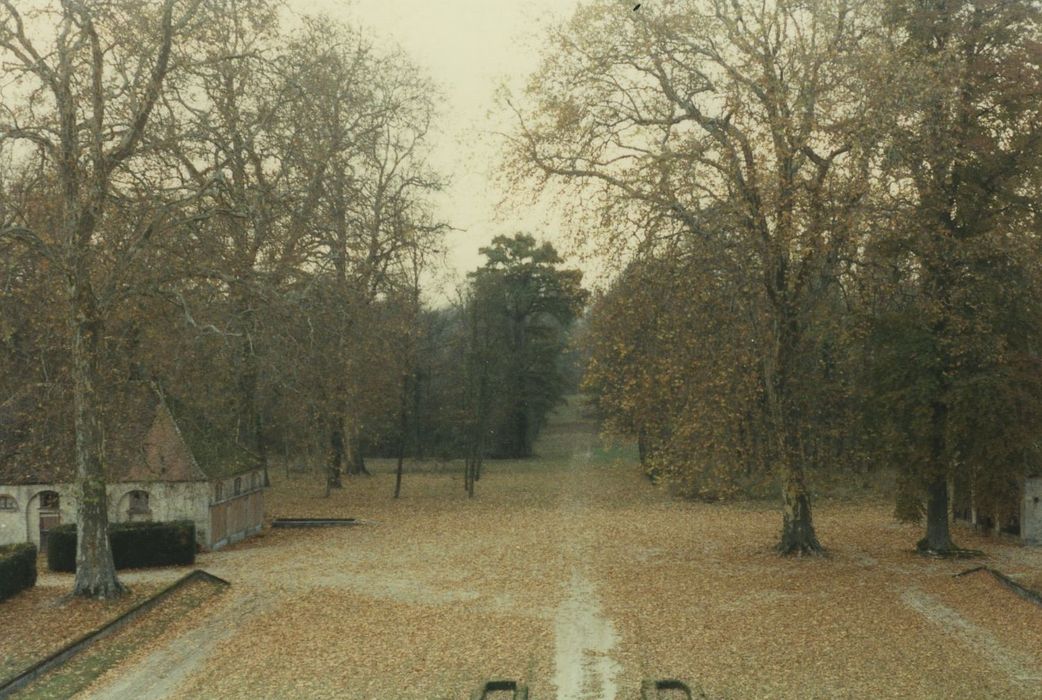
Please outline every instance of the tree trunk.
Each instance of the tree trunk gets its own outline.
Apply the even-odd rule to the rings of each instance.
[[[248,317],[242,322],[245,326],[240,353],[240,365],[238,369],[238,399],[237,404],[238,414],[236,439],[239,444],[254,452],[258,450],[260,422],[256,406],[256,398],[258,379],[257,359],[254,350],[249,317],[253,315],[247,311],[239,314]]]
[[[976,529],[978,525],[978,516],[976,492],[976,475],[975,473],[971,475],[969,490],[970,506],[970,519],[971,525]]]
[[[475,492],[475,483],[477,479],[478,463],[478,455],[480,450],[477,439],[472,439],[471,443],[468,447],[465,463],[465,488],[469,497],[473,497]]]
[[[285,473],[287,482],[290,476],[290,461],[287,434],[284,431],[283,438],[283,452]],[[270,482],[265,485],[270,487]]]
[[[258,460],[263,471],[263,486],[267,487],[271,485],[268,469],[269,467],[269,455],[267,441],[265,437],[263,418],[259,411],[255,414],[255,432],[256,436]]]
[[[803,478],[802,468],[790,465],[783,476],[783,528],[781,538],[777,548],[780,553],[786,555],[821,554],[824,550],[817,540],[813,525],[809,498]]]
[[[259,378],[258,361],[253,339],[257,336],[257,325],[253,299],[245,295],[238,303],[237,315],[240,319],[243,333],[238,372],[238,427],[237,441],[257,456],[258,465],[263,471],[264,486],[269,486],[267,446],[264,439],[264,425],[257,398]]]
[[[777,462],[776,467],[782,488],[783,526],[781,538],[776,548],[781,555],[821,554],[825,551],[817,539],[813,525],[809,495],[806,488],[799,444],[798,421],[793,402],[788,400],[793,360],[798,348],[799,328],[793,312],[783,305],[779,321],[779,331],[773,364],[765,366],[765,382]],[[784,291],[784,285],[778,286]]]
[[[926,523],[927,527],[926,536],[918,543],[917,548],[920,552],[928,552],[945,554],[957,549],[951,540],[948,516],[948,490],[947,479],[943,476],[939,476],[932,481],[927,490]]]
[[[397,457],[396,478],[394,496],[395,500],[400,497],[403,469],[405,439],[399,441],[399,444]]]
[[[954,477],[950,474],[946,477],[947,499],[947,514],[948,522],[950,523],[954,522],[955,486]]]
[[[343,423],[343,419],[339,415],[334,418],[330,436],[331,456],[329,463],[326,482],[327,488],[327,494],[330,489],[338,488],[342,488],[341,472],[344,459],[344,449],[345,445]]]
[[[74,595],[99,598],[114,598],[124,593],[125,589],[117,578],[108,534],[107,499],[105,480],[102,429],[97,390],[98,345],[100,341],[102,325],[89,281],[82,272],[69,287],[73,314],[71,319],[75,425],[75,453],[79,499],[77,514],[77,550]]]
[[[488,438],[489,434],[488,417],[491,410],[488,381],[488,363],[483,363],[478,387],[479,395],[478,399],[479,413],[477,419],[477,432],[474,442],[476,447],[475,464],[473,477],[474,481],[480,480],[481,476],[483,461],[488,449]]]
[[[523,403],[518,406],[516,420],[516,457],[525,458],[531,456],[531,448],[529,444],[529,419],[527,405]]]
[[[946,440],[947,418],[948,405],[941,401],[933,402],[931,422],[931,445],[930,466],[933,471],[933,475],[927,489],[926,525],[927,529],[926,536],[916,544],[920,552],[947,554],[958,548],[951,541],[949,522],[949,500]]]
[[[416,460],[422,462],[426,457],[426,436],[424,428],[424,418],[422,388],[424,376],[430,376],[418,370],[414,373],[413,402],[413,453]]]
[[[348,423],[344,432],[345,442],[345,452],[347,463],[347,473],[350,475],[361,475],[372,476],[366,467],[365,462],[360,443],[359,432],[353,420]]]
[[[408,390],[409,386],[408,375],[403,378],[403,384],[401,394],[401,400],[399,428],[399,435],[397,457],[396,478],[394,496],[396,500],[400,495],[407,432],[408,428],[407,402]]]

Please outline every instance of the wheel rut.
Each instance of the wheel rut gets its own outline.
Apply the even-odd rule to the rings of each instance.
[[[554,682],[559,700],[612,700],[617,697],[621,667],[612,655],[619,640],[615,625],[604,615],[595,584],[586,562],[594,548],[590,533],[582,527],[584,511],[589,507],[585,494],[590,485],[576,474],[589,464],[592,454],[591,441],[584,440],[576,444],[571,457],[569,473],[564,478],[561,507],[566,536],[562,556],[564,565],[562,571],[571,571],[564,583],[566,593],[554,616]]]

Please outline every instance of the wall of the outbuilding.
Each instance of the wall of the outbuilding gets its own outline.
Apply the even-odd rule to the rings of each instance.
[[[112,523],[129,521],[128,500],[130,492],[140,490],[149,494],[150,519],[154,521],[191,520],[195,523],[197,541],[204,546],[210,547],[210,507],[213,488],[209,481],[189,482],[126,482],[107,485],[109,518]],[[75,523],[76,511],[76,487],[71,484],[36,484],[32,485],[0,485],[0,494],[15,497],[17,511],[0,511],[0,545],[28,541],[39,545],[39,494],[46,491],[58,491],[61,523]]]
[[[1021,535],[1024,541],[1033,544],[1042,545],[1042,477],[1025,478],[1023,493],[1021,516]]]
[[[195,524],[197,542],[205,547],[209,547],[209,510],[211,489],[208,481],[193,481],[191,482],[126,482],[108,485],[109,505],[109,517],[111,522],[126,522],[131,520],[128,510],[129,494],[133,491],[143,491],[149,494],[150,521],[192,520]],[[133,519],[141,520],[140,516]]]
[[[214,481],[212,485],[213,491],[213,503],[210,507],[210,525],[211,539],[208,546],[214,549],[233,543],[259,531],[262,527],[264,515],[264,471],[257,469]],[[234,488],[238,480],[239,489]]]
[[[62,523],[74,522],[76,511],[76,488],[70,484],[31,484],[29,485],[0,485],[0,495],[14,497],[17,509],[13,511],[0,510],[0,545],[27,542],[32,542],[39,547],[39,517],[40,493],[54,491],[59,494],[59,512]]]

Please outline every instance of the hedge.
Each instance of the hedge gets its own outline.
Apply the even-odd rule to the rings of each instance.
[[[194,564],[196,551],[195,526],[193,521],[109,523],[109,537],[112,548],[115,567],[120,569]],[[57,526],[49,530],[47,552],[49,568],[53,571],[75,571],[76,549],[76,525],[70,524]]]
[[[20,591],[34,586],[37,579],[37,571],[36,567],[37,551],[36,546],[28,542],[10,545],[0,546],[0,601],[9,598]]]

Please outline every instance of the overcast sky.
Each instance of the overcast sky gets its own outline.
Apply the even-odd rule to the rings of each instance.
[[[526,77],[537,68],[543,28],[552,22],[569,17],[580,0],[289,0],[293,12],[312,14],[319,12],[372,30],[379,43],[400,45],[440,86],[445,97],[434,138],[434,166],[452,181],[437,200],[439,217],[460,230],[447,234],[449,272],[458,278],[484,261],[477,251],[495,236],[523,230],[541,237],[556,238],[551,213],[538,209],[496,211],[504,193],[496,190],[490,173],[498,158],[498,143],[492,132],[505,130],[504,115],[495,113],[494,94],[502,81],[519,91]],[[432,297],[451,288],[450,280],[432,281]]]

